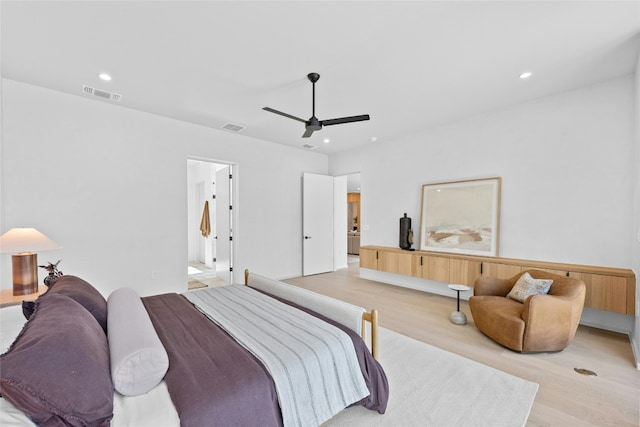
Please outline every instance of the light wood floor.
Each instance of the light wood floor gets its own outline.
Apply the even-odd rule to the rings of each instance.
[[[567,349],[558,353],[521,354],[513,352],[495,343],[475,328],[467,302],[461,300],[461,310],[467,314],[468,324],[461,326],[452,324],[449,320],[450,313],[455,310],[455,299],[380,283],[360,278],[357,263],[336,272],[286,280],[286,282],[349,302],[368,309],[375,308],[379,309],[381,326],[525,379],[538,383],[539,387],[527,426],[640,426],[640,371],[635,369],[631,347],[627,336],[580,325],[575,338]],[[574,371],[575,367],[588,369],[597,373],[597,377],[582,376]],[[473,402],[460,402],[467,405]]]

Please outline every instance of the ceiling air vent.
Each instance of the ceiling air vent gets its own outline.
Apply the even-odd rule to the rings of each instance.
[[[110,92],[95,88],[89,86],[83,85],[82,89],[83,93],[119,102],[121,101],[122,95],[116,93]]]
[[[246,128],[244,126],[236,125],[231,123],[227,123],[222,126],[222,129],[228,130],[234,132],[240,132]]]
[[[305,148],[309,149],[313,149],[317,148],[316,146],[309,144],[303,144],[302,147]]]

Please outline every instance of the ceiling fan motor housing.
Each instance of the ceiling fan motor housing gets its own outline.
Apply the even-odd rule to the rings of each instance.
[[[313,115],[306,123],[306,129],[316,131],[321,129],[322,125],[320,121],[314,116]]]

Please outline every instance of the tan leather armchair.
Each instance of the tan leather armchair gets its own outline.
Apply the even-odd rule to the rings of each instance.
[[[476,280],[474,287],[474,295],[468,300],[474,322],[478,329],[501,345],[518,352],[545,352],[560,351],[567,347],[576,332],[583,309],[586,289],[585,283],[581,280],[537,270],[526,270],[534,279],[554,279],[547,295],[531,295],[523,303],[506,297],[524,271],[508,279],[499,279],[487,277],[481,277]]]

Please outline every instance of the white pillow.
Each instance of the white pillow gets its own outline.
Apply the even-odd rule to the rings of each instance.
[[[107,330],[110,352],[110,362],[112,379],[115,390],[126,396],[134,396],[146,393],[158,385],[162,380],[168,369],[169,364],[168,355],[157,334],[146,310],[136,291],[130,288],[121,288],[111,293],[107,301],[108,314],[107,319]]]
[[[524,303],[529,296],[539,294],[546,294],[549,292],[553,279],[535,279],[526,271],[518,280],[507,296],[507,297],[518,301]]]

